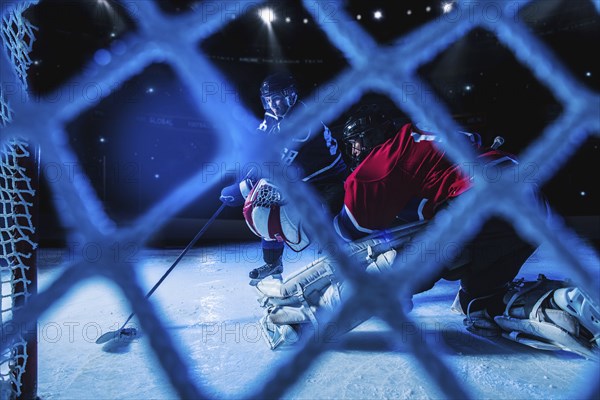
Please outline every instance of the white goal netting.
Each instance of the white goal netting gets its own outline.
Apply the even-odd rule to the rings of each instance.
[[[0,288],[1,304],[0,315],[3,325],[3,334],[12,330],[16,327],[10,324],[14,312],[25,304],[31,294],[30,288],[31,282],[28,278],[28,273],[32,267],[33,252],[38,245],[32,239],[36,230],[33,224],[30,210],[33,206],[35,192],[31,185],[31,178],[27,175],[33,172],[26,169],[22,160],[30,156],[27,143],[12,140],[6,143],[0,150],[0,225],[0,245],[2,252],[0,259]],[[25,338],[20,334],[15,337],[11,347],[5,349],[0,356],[0,377],[4,389],[13,390],[17,396],[21,394],[21,383],[24,372],[28,367],[28,344]]]
[[[531,1],[457,0],[455,10],[445,19],[434,20],[385,47],[377,44],[344,9],[344,1],[303,0],[303,5],[334,46],[345,54],[349,67],[327,83],[339,88],[340,100],[323,107],[310,107],[289,119],[289,130],[294,131],[332,120],[346,112],[362,95],[371,91],[383,93],[414,120],[425,120],[439,133],[459,130],[445,106],[435,99],[429,98],[426,109],[420,99],[405,91],[418,86],[431,94],[430,86],[418,76],[417,70],[475,28],[482,28],[492,33],[563,105],[564,112],[520,154],[522,165],[538,165],[540,185],[552,178],[575,152],[577,144],[600,131],[599,96],[579,82],[567,69],[558,57],[514,15]],[[201,169],[128,227],[117,227],[107,214],[85,177],[49,182],[51,189],[61,200],[61,223],[75,228],[78,237],[98,246],[101,259],[91,262],[81,259],[70,260],[63,274],[45,290],[31,297],[18,316],[9,317],[8,322],[17,326],[35,320],[86,279],[95,275],[111,279],[130,303],[165,375],[181,398],[208,398],[210,382],[198,382],[191,379],[190,369],[151,303],[146,299],[135,265],[113,257],[111,249],[115,241],[143,246],[153,233],[193,201],[202,197],[220,177],[209,177]],[[91,82],[102,88],[117,88],[154,63],[167,63],[189,89],[196,107],[219,132],[227,146],[215,149],[213,163],[253,161],[277,160],[279,148],[290,147],[289,138],[274,137],[269,148],[253,150],[254,160],[246,160],[237,153],[249,133],[254,118],[240,103],[232,104],[225,109],[219,99],[205,96],[205,82],[226,82],[220,72],[199,49],[198,44],[231,22],[232,2],[202,1],[196,12],[176,17],[164,14],[153,0],[130,0],[126,9],[139,28],[127,39],[127,52],[110,52],[110,62],[99,64],[91,62],[77,79],[79,86]],[[598,295],[598,274],[589,272],[578,256],[586,246],[557,219],[548,224],[539,211],[528,205],[521,181],[506,185],[489,184],[483,182],[450,211],[444,223],[432,224],[421,238],[425,244],[461,242],[474,232],[461,228],[467,220],[472,228],[493,215],[501,215],[533,243],[546,242],[565,267],[565,273],[590,293]],[[6,138],[22,137],[39,143],[43,153],[42,165],[68,166],[78,161],[68,144],[65,123],[96,105],[83,93],[28,102],[19,94],[12,93],[13,103],[5,91],[1,110],[4,123],[1,139],[3,146],[10,146]],[[391,328],[400,332],[411,318],[403,312],[396,293],[372,295],[367,291],[377,285],[361,286],[358,275],[352,272],[352,262],[346,254],[336,254],[348,280],[355,290],[350,298],[331,319],[342,324],[377,296],[386,307],[382,317]],[[281,398],[329,347],[316,341],[307,341],[304,348],[290,356],[277,375],[266,379],[249,398]],[[461,386],[441,355],[419,343],[416,334],[409,347],[423,373],[449,398],[469,398],[469,389]],[[319,208],[310,192],[291,188],[291,183],[283,179],[276,182],[297,206],[315,240],[322,243],[340,243],[332,227],[311,210]],[[24,77],[24,67],[29,61],[25,55],[13,56],[14,37],[3,33],[2,75]],[[390,276],[386,280],[394,279],[400,292],[424,274],[435,274],[438,268],[433,257],[424,264],[415,253],[402,257],[415,272],[411,277]],[[467,164],[474,158],[469,149],[447,139],[443,146],[454,161]],[[2,18],[10,18],[30,2],[22,1],[3,6]],[[2,350],[19,341],[18,332],[6,332],[2,338]],[[235,8],[239,13],[248,12],[261,3],[240,1]],[[482,10],[491,5],[499,11],[492,22]],[[12,219],[13,211],[5,209],[2,220]],[[595,380],[591,389],[598,390],[599,381]],[[3,271],[9,267],[3,254]],[[600,12],[600,2],[594,1],[596,10]],[[107,97],[112,90],[104,90],[101,95]],[[33,123],[42,119],[44,124]]]
[[[36,173],[30,160],[33,155],[28,142],[15,136],[9,136],[2,133],[0,145],[0,249],[0,319],[2,323],[2,336],[9,334],[13,336],[6,344],[0,353],[0,398],[4,399],[24,395],[29,397],[36,378],[35,344],[26,333],[28,329],[19,329],[11,322],[17,312],[27,304],[29,298],[35,291],[35,283],[30,279],[34,270],[36,242],[35,237],[36,230],[33,220],[33,210],[36,192],[32,184],[32,178]],[[22,13],[30,4],[23,3],[3,12],[0,35],[9,64],[3,59],[3,66],[10,65],[18,78],[19,93],[23,93],[27,87],[27,69],[31,63],[29,56],[35,38],[33,32],[36,28],[22,17]],[[13,114],[10,104],[4,93],[15,88],[6,88],[7,80],[0,83],[0,129],[4,130],[12,121]],[[2,76],[7,69],[3,67]]]

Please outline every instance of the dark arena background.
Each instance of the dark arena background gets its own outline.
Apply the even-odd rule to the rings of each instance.
[[[240,207],[221,208],[220,190],[241,180],[254,167],[282,166],[280,152],[292,139],[276,135],[268,143],[252,140],[265,113],[258,91],[265,76],[285,70],[296,78],[299,99],[309,106],[286,120],[291,132],[328,126],[340,145],[346,120],[357,105],[377,103],[399,123],[424,120],[445,139],[440,145],[454,162],[470,165],[473,154],[447,134],[459,130],[478,133],[487,147],[500,135],[503,149],[521,160],[513,180],[488,176],[441,219],[430,222],[417,237],[427,243],[461,246],[483,222],[496,215],[509,222],[522,237],[539,247],[522,268],[522,277],[535,281],[540,273],[571,281],[597,301],[600,290],[600,190],[596,176],[600,166],[600,0],[280,0],[276,1],[150,0],[0,0],[2,54],[0,58],[0,244],[1,346],[0,355],[0,399],[141,398],[357,398],[469,398],[598,399],[600,362],[565,351],[543,351],[510,341],[496,342],[465,331],[462,316],[449,313],[460,283],[441,279],[430,291],[413,296],[414,308],[409,314],[399,304],[400,292],[435,273],[440,260],[424,260],[403,250],[399,254],[411,272],[401,277],[393,270],[383,289],[356,279],[353,262],[332,225],[314,212],[314,193],[288,176],[274,178],[301,214],[313,242],[304,252],[285,251],[285,278],[326,255],[339,264],[350,294],[328,318],[346,325],[355,314],[376,316],[333,342],[305,339],[291,349],[271,351],[263,342],[258,321],[264,316],[247,273],[263,263],[259,240],[247,226]],[[524,183],[537,184],[557,218],[547,220],[525,200]],[[129,326],[135,334],[120,343],[100,346],[102,334]]]
[[[24,14],[38,29],[30,56],[33,61],[28,73],[30,95],[33,99],[82,96],[97,104],[67,124],[68,139],[80,161],[66,169],[71,174],[85,173],[109,215],[122,224],[134,219],[205,165],[206,175],[219,174],[222,178],[209,195],[181,211],[167,227],[174,232],[162,231],[154,238],[155,245],[187,243],[191,230],[179,235],[189,219],[210,217],[222,188],[240,174],[239,167],[210,164],[212,155],[224,127],[209,121],[194,108],[187,86],[167,63],[155,62],[114,90],[68,79],[84,72],[90,62],[101,63],[105,48],[126,53],[126,39],[138,29],[127,8],[135,10],[135,2],[41,1]],[[156,1],[162,13],[176,18],[200,11],[207,14],[220,12],[232,21],[197,45],[199,49],[226,77],[225,83],[206,81],[202,86],[204,100],[215,99],[226,114],[233,102],[247,108],[259,122],[263,112],[257,90],[264,77],[275,70],[286,69],[297,78],[301,100],[313,101],[324,107],[339,101],[343,93],[330,80],[349,66],[343,52],[333,46],[300,2],[288,1],[269,3],[277,19],[267,26],[256,14],[259,5],[230,2]],[[475,28],[419,70],[419,74],[431,87],[425,88],[405,83],[405,96],[420,97],[425,104],[434,98],[445,103],[455,120],[466,129],[481,134],[484,144],[490,144],[498,134],[505,138],[504,150],[518,154],[539,137],[543,129],[561,115],[563,107],[548,89],[487,29]],[[593,48],[598,36],[598,18],[589,0],[564,1],[547,0],[531,3],[517,15],[562,61],[572,74],[591,90],[597,91],[600,84],[597,59],[581,49]],[[567,218],[567,223],[589,235],[599,223],[598,185],[592,174],[600,167],[599,139],[591,136],[580,143],[572,143],[577,153],[543,188],[553,207]],[[396,2],[347,1],[343,8],[357,18],[356,22],[384,48],[402,36],[443,15],[443,1],[417,1]],[[42,201],[42,243],[60,243],[63,237],[50,201]],[[346,115],[328,122],[333,132],[339,137]],[[47,180],[56,178],[60,172],[51,164],[41,169]],[[369,102],[373,97],[389,101],[384,93],[366,93],[360,101]],[[226,210],[221,219],[241,219],[240,210]],[[492,20],[498,11],[491,6],[483,10]],[[535,177],[537,166],[531,166],[524,173]],[[47,198],[49,193],[44,183],[41,195]],[[324,13],[336,13],[335,9],[325,7]],[[381,11],[382,18],[373,17],[375,11]],[[229,238],[229,231],[215,230]],[[400,109],[398,118],[406,118]]]

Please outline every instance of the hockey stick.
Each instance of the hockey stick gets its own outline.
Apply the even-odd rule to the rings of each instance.
[[[149,298],[154,292],[181,260],[184,256],[195,244],[205,232],[215,219],[227,205],[223,202],[222,204],[182,252],[168,270],[163,275],[150,291],[147,293],[146,298]],[[136,328],[131,328],[125,329],[125,327],[135,314],[135,312],[132,312],[120,329],[113,331],[107,332],[99,337],[96,341],[96,344],[103,344],[114,338],[130,337],[136,336],[137,332]]]

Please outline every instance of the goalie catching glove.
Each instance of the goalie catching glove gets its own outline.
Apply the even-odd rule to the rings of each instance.
[[[303,230],[299,215],[295,214],[293,209],[287,205],[280,190],[266,179],[260,179],[250,192],[245,201],[243,213],[246,222],[251,231],[256,235],[267,240],[276,240],[280,242],[284,242],[293,250],[297,252],[301,251],[309,245],[310,241]]]

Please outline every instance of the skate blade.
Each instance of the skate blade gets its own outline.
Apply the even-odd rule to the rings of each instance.
[[[531,346],[531,340],[542,342],[548,343],[557,347],[563,350],[578,354],[590,360],[599,360],[598,349],[593,346],[590,347],[588,343],[580,338],[574,336],[557,326],[550,323],[532,320],[524,320],[503,316],[498,316],[493,319],[504,329],[509,332],[518,332],[507,335],[507,338],[513,340],[520,334],[525,334],[530,340],[519,342]]]
[[[523,333],[514,331],[509,333],[507,332],[503,332],[502,337],[515,342],[531,347],[541,350],[550,351],[559,351],[563,349],[559,346],[533,338],[525,336]]]

